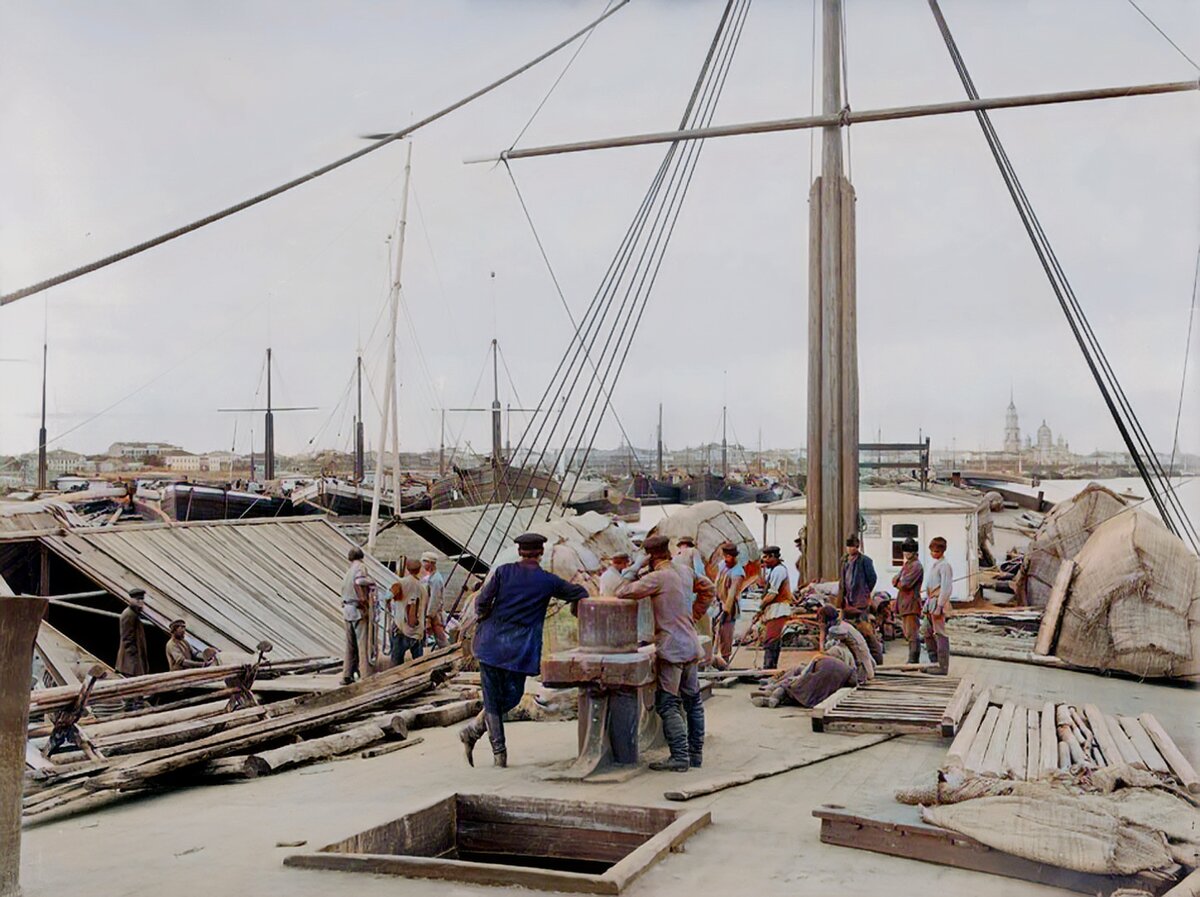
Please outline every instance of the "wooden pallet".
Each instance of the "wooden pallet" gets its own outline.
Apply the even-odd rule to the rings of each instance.
[[[813,810],[813,815],[821,820],[820,840],[824,843],[864,850],[952,867],[989,873],[1090,894],[1109,895],[1121,888],[1137,889],[1156,895],[1163,894],[1183,877],[1182,867],[1127,876],[1112,876],[1078,872],[1026,859],[996,850],[966,836],[924,822],[917,807],[889,803],[852,810],[830,805]]]
[[[936,677],[917,673],[878,673],[876,678],[859,687],[841,689],[813,709],[811,718],[814,732],[892,733],[897,734],[937,734],[953,738],[974,694],[974,685],[969,678]]]

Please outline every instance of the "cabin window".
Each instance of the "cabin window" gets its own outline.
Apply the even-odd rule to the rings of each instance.
[[[915,524],[893,524],[891,528],[892,560],[892,566],[898,567],[903,564],[902,544],[908,539],[919,540],[919,527]]]

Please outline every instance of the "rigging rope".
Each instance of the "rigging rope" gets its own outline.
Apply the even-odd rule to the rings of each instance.
[[[616,0],[616,5],[586,26],[518,68],[453,103],[398,131],[385,135],[371,135],[372,144],[268,190],[178,228],[166,232],[121,251],[10,293],[0,295],[0,307],[113,264],[170,241],[256,205],[333,171],[388,145],[453,112],[510,81],[592,31],[602,22],[625,6],[630,0]]]
[[[1185,350],[1181,380],[1180,395],[1172,442],[1172,449],[1168,472],[1170,476],[1174,475],[1174,468],[1178,447],[1180,426],[1187,379],[1187,373],[1191,347],[1193,327],[1197,300],[1197,289],[1200,284],[1200,249],[1198,249],[1197,258],[1194,275],[1191,303],[1185,337]]]
[[[987,113],[981,110],[976,115],[1010,195],[1095,381],[1132,458],[1166,526],[1175,534],[1191,542],[1193,549],[1200,552],[1200,539],[1161,464],[1075,294]],[[938,0],[928,0],[956,70],[969,97],[978,99],[978,93],[941,11]]]
[[[1131,6],[1193,67],[1200,71],[1200,65],[1188,54],[1171,38],[1158,25],[1134,0],[1128,0]]]

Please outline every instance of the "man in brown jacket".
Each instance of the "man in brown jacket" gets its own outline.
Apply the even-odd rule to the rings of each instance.
[[[136,587],[128,593],[128,606],[119,616],[119,643],[116,661],[116,670],[125,676],[139,676],[149,673],[148,653],[145,635],[139,614],[145,605],[145,590]]]
[[[921,595],[924,573],[922,565],[917,555],[919,544],[912,538],[905,540],[901,546],[903,562],[901,569],[892,580],[893,586],[897,589],[896,612],[901,619],[903,635],[909,646],[908,663],[919,663],[921,646],[920,623],[922,608]]]

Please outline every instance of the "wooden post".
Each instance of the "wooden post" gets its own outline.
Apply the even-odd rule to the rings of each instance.
[[[0,897],[19,897],[20,843],[26,736],[28,718],[33,645],[48,603],[45,599],[13,596],[0,579]]]
[[[843,539],[858,529],[858,389],[855,278],[854,190],[843,174],[841,129],[838,123],[823,128],[822,173],[810,190],[810,247],[807,484],[806,490],[807,568],[809,576],[827,580],[837,578]],[[823,0],[823,113],[835,116],[842,108],[841,65],[841,0]]]

